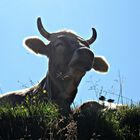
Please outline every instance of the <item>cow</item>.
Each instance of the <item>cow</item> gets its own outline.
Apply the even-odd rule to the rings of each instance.
[[[107,62],[103,57],[99,56],[95,56],[93,52],[90,49],[90,45],[96,40],[97,34],[96,30],[92,27],[92,35],[90,39],[85,40],[81,37],[72,31],[70,30],[64,30],[53,33],[50,33],[44,28],[40,17],[38,17],[37,20],[37,26],[40,33],[43,37],[49,41],[49,42],[50,43],[46,44],[38,37],[34,37],[34,36],[26,38],[24,41],[24,46],[36,54],[44,55],[45,56],[49,59],[48,66],[48,71],[45,77],[36,85],[28,89],[25,89],[20,91],[10,92],[11,93],[1,95],[0,99],[0,103],[5,102],[7,102],[11,104],[11,106],[16,106],[14,105],[20,104],[24,102],[26,97],[32,97],[32,95],[34,95],[39,94],[40,100],[45,101],[46,101],[50,100],[58,105],[61,110],[68,112],[70,111],[70,106],[74,99],[76,95],[78,86],[81,80],[86,73],[88,71],[92,69],[99,72],[104,73],[108,71],[109,67],[108,63]],[[41,94],[44,90],[46,94]]]

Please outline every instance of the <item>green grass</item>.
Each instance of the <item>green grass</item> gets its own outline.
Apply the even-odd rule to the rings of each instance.
[[[103,115],[100,117],[102,121],[101,121],[104,126],[105,124],[105,128],[103,134],[104,136],[106,132],[107,133],[110,132],[109,134],[110,138],[112,134],[112,136],[116,136],[116,139],[127,140],[135,140],[140,139],[140,106],[138,105],[139,106],[128,107],[130,106],[123,107],[115,111],[109,110],[101,114]],[[112,130],[107,132],[106,130]]]
[[[19,139],[36,139],[61,140],[65,139],[69,140],[86,140],[94,139],[105,140],[135,140],[140,139],[140,105],[135,106],[131,107],[127,106],[115,111],[110,110],[102,111],[97,113],[89,108],[87,112],[82,110],[76,113],[71,114],[71,117],[64,117],[60,115],[58,107],[50,102],[47,103],[43,102],[35,101],[30,103],[27,97],[26,104],[18,105],[14,107],[10,107],[10,105],[4,105],[0,107],[0,139],[4,140]]]
[[[19,139],[21,138],[26,139],[28,138],[33,139],[42,138],[47,136],[47,132],[50,129],[49,124],[59,116],[58,107],[50,102],[48,103],[40,102],[36,102],[38,103],[31,104],[29,103],[25,105],[18,105],[15,107],[11,107],[8,105],[7,105],[0,107],[0,139]]]

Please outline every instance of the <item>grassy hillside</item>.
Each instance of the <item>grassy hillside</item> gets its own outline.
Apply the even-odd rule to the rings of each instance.
[[[77,109],[68,117],[60,116],[57,106],[51,103],[34,102],[34,104],[27,102],[27,104],[18,106],[12,108],[8,105],[4,105],[0,107],[0,140],[22,139],[23,140],[31,139],[35,140],[37,139],[60,140],[91,140],[89,139],[96,140],[132,140],[136,140],[140,139],[140,107],[139,105],[131,107],[127,106],[128,107],[123,107],[118,110],[112,111],[113,110],[100,111],[96,111],[91,108],[87,108],[83,110]]]

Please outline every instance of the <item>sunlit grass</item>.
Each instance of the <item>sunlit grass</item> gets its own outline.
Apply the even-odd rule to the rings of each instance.
[[[61,116],[58,106],[51,102],[47,102],[40,101],[38,96],[32,96],[31,99],[27,96],[24,104],[18,105],[11,107],[10,104],[6,104],[0,107],[0,139],[47,139],[51,140],[58,139],[73,139],[80,140],[87,139],[85,140],[96,139],[102,140],[106,139],[123,140],[128,139],[126,140],[140,139],[140,105],[123,106],[118,109],[114,110],[109,109],[102,111],[96,112],[96,110],[92,110],[92,108],[88,108],[87,111],[81,110],[78,112],[74,112],[75,109],[73,109],[73,113],[68,117]],[[46,92],[41,93],[46,95]]]

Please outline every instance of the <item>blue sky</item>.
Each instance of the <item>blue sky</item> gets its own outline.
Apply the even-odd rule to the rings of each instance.
[[[80,85],[75,102],[78,103],[93,99],[97,99],[95,92],[101,93],[108,98],[115,98],[117,102],[118,97],[110,93],[119,94],[119,82],[116,82],[120,70],[121,77],[123,81],[123,96],[130,98],[137,102],[140,100],[139,90],[140,82],[140,53],[140,26],[140,0],[108,0],[104,1],[98,0],[88,0],[84,1],[80,0],[73,0],[69,1],[63,0],[27,0],[11,0],[13,1],[5,0],[0,1],[0,29],[1,33],[0,40],[1,45],[0,46],[0,83],[1,93],[15,90],[22,89],[22,83],[28,86],[31,86],[30,79],[35,83],[41,80],[47,71],[47,61],[45,57],[38,57],[30,53],[23,47],[22,42],[25,37],[36,35],[41,37],[36,26],[36,18],[40,15],[47,30],[53,32],[62,29],[71,29],[78,33],[81,36],[86,39],[91,36],[91,28],[95,26],[98,36],[96,42],[90,47],[96,55],[104,55],[110,64],[110,70],[108,74],[104,75],[90,71],[83,79]],[[92,87],[97,82],[96,92]],[[107,91],[107,95],[105,92],[100,92],[103,86],[103,91]],[[129,102],[125,98],[123,102]]]

